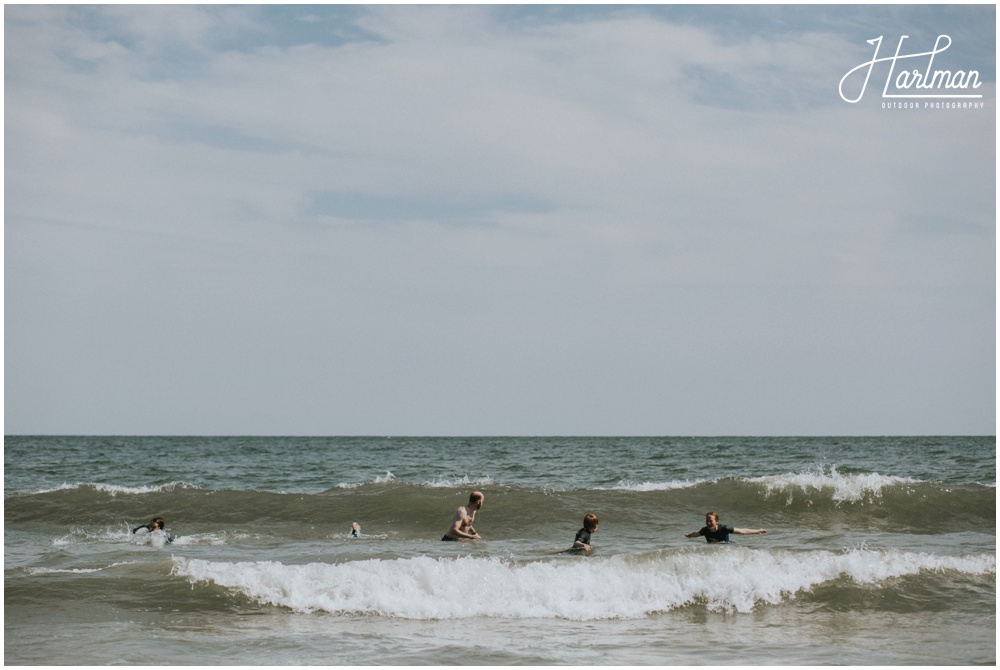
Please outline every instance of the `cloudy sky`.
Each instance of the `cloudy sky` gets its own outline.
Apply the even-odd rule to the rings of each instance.
[[[995,6],[195,6],[7,6],[5,12],[4,430],[6,434],[635,435],[994,434],[996,411],[996,185]],[[837,90],[845,73],[875,56],[869,40],[884,35],[881,56],[891,56],[904,34],[903,54],[930,51],[941,33],[953,40],[934,68],[979,72],[981,93],[981,108],[883,108],[888,63],[878,63],[859,103],[847,103]]]

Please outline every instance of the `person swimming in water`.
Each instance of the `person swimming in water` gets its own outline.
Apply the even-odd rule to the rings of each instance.
[[[717,512],[711,511],[706,514],[706,526],[697,531],[686,533],[684,537],[691,538],[701,536],[705,536],[707,543],[729,543],[729,534],[766,534],[767,530],[761,529],[754,530],[739,528],[735,528],[729,525],[719,525],[719,516]]]
[[[591,533],[595,532],[598,528],[599,522],[597,516],[593,514],[588,514],[584,517],[583,526],[577,533],[572,547],[569,551],[576,551],[583,550],[589,552],[592,548],[590,544],[591,540]]]
[[[478,491],[473,491],[470,496],[468,504],[457,508],[451,526],[443,537],[441,541],[456,541],[462,539],[482,539],[472,525],[475,519],[476,512],[481,509],[484,501],[484,494]]]
[[[146,531],[145,536],[156,531],[161,531],[166,535],[165,522],[162,517],[155,517],[147,524],[138,526],[132,530],[132,534],[135,534],[139,531],[145,529]],[[171,536],[166,538],[165,542],[171,543],[175,538]]]
[[[132,534],[134,534],[138,531],[145,528],[148,532],[152,532],[156,530],[165,530],[165,522],[162,517],[155,517],[148,523],[137,527],[132,530]]]

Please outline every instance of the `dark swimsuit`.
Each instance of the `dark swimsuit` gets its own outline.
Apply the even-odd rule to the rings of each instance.
[[[447,535],[442,536],[442,541],[457,541],[457,539]]]
[[[729,535],[734,532],[733,526],[723,525],[720,524],[715,532],[711,531],[707,526],[702,528],[699,532],[700,535],[704,536],[709,543],[726,543],[730,542]]]
[[[574,546],[570,548],[578,550],[583,549],[583,547],[576,547],[575,544],[577,542],[581,542],[585,544],[589,545],[591,541],[591,532],[585,528],[581,528],[577,533],[574,542]]]

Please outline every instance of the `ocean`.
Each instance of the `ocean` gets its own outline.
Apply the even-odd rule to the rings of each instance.
[[[639,437],[6,437],[4,447],[4,662],[13,665],[938,665],[996,664],[996,442],[994,437],[667,438]],[[454,513],[474,489],[486,494],[475,523],[479,541],[441,542]],[[709,510],[737,529],[766,529],[766,534],[733,536],[729,545],[683,536],[702,527]],[[567,552],[587,513],[600,517],[590,553]],[[166,519],[166,532],[131,532],[156,515]]]

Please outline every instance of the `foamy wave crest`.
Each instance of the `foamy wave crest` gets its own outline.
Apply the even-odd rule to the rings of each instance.
[[[635,482],[628,480],[622,480],[616,485],[609,487],[596,487],[596,490],[621,490],[642,492],[672,490],[684,489],[696,487],[700,484],[708,483],[715,480],[680,481],[658,482]]]
[[[472,478],[466,475],[460,478],[443,478],[431,481],[424,481],[423,486],[435,488],[470,487],[483,487],[498,484],[495,480],[489,477]]]
[[[833,500],[840,502],[865,500],[881,496],[883,489],[894,486],[919,483],[918,480],[870,473],[843,475],[838,472],[835,467],[831,467],[828,472],[802,473],[750,478],[745,481],[764,485],[768,496],[778,493],[788,493],[790,502],[794,491],[831,491]]]
[[[65,547],[81,545],[106,544],[119,544],[142,545],[164,543],[167,535],[161,531],[150,533],[142,530],[137,533],[132,533],[127,526],[105,528],[101,530],[91,530],[77,527],[72,529],[70,534],[52,539],[52,547]]]
[[[498,484],[495,480],[489,477],[473,478],[467,476],[459,478],[442,478],[435,480],[422,482],[420,485],[432,488],[444,488],[468,486],[488,486]],[[346,482],[338,483],[335,488],[342,489],[353,489],[372,484],[376,485],[393,483],[401,481],[392,473],[387,471],[385,475],[375,477],[375,479],[369,482]]]
[[[30,567],[25,569],[26,573],[35,575],[40,574],[56,574],[60,573],[77,574],[82,574],[99,572],[111,568],[119,566],[132,564],[130,561],[113,563],[107,566],[96,568],[67,568],[63,569],[39,567]]]
[[[351,489],[360,487],[369,484],[386,484],[398,481],[395,475],[389,471],[386,471],[385,475],[378,475],[370,482],[345,482],[337,484],[336,488],[345,489]]]
[[[247,541],[259,540],[262,536],[258,534],[239,532],[222,531],[224,532],[219,532],[177,536],[172,539],[173,546],[218,546]]]
[[[121,494],[143,494],[165,492],[186,488],[194,488],[182,482],[172,482],[167,484],[132,487],[111,484],[97,483],[76,483],[72,484],[66,483],[54,488],[41,490],[36,492],[40,494],[71,490],[88,489],[109,493],[113,496]]]
[[[973,574],[995,573],[995,556],[943,557],[923,554],[858,550],[843,552],[770,552],[726,548],[716,550],[602,558],[563,557],[557,560],[521,563],[495,558],[468,557],[452,558],[419,557],[393,560],[370,560],[339,564],[284,565],[278,562],[214,562],[198,559],[175,558],[174,573],[188,578],[192,583],[209,582],[239,592],[260,604],[284,607],[301,612],[355,613],[414,619],[455,619],[473,616],[503,618],[564,618],[574,620],[635,619],[698,603],[714,611],[749,612],[759,605],[780,604],[823,583],[846,577],[863,584],[877,584],[882,580],[927,571],[953,570]]]
[[[156,531],[149,533],[144,530],[132,533],[128,525],[124,525],[100,530],[90,530],[78,527],[72,529],[70,534],[53,538],[51,546],[61,548],[86,545],[130,545],[139,546],[150,545],[162,548],[168,544],[175,546],[216,546],[253,540],[259,540],[262,536],[258,534],[236,531],[222,531],[180,536],[173,536],[162,531]]]

